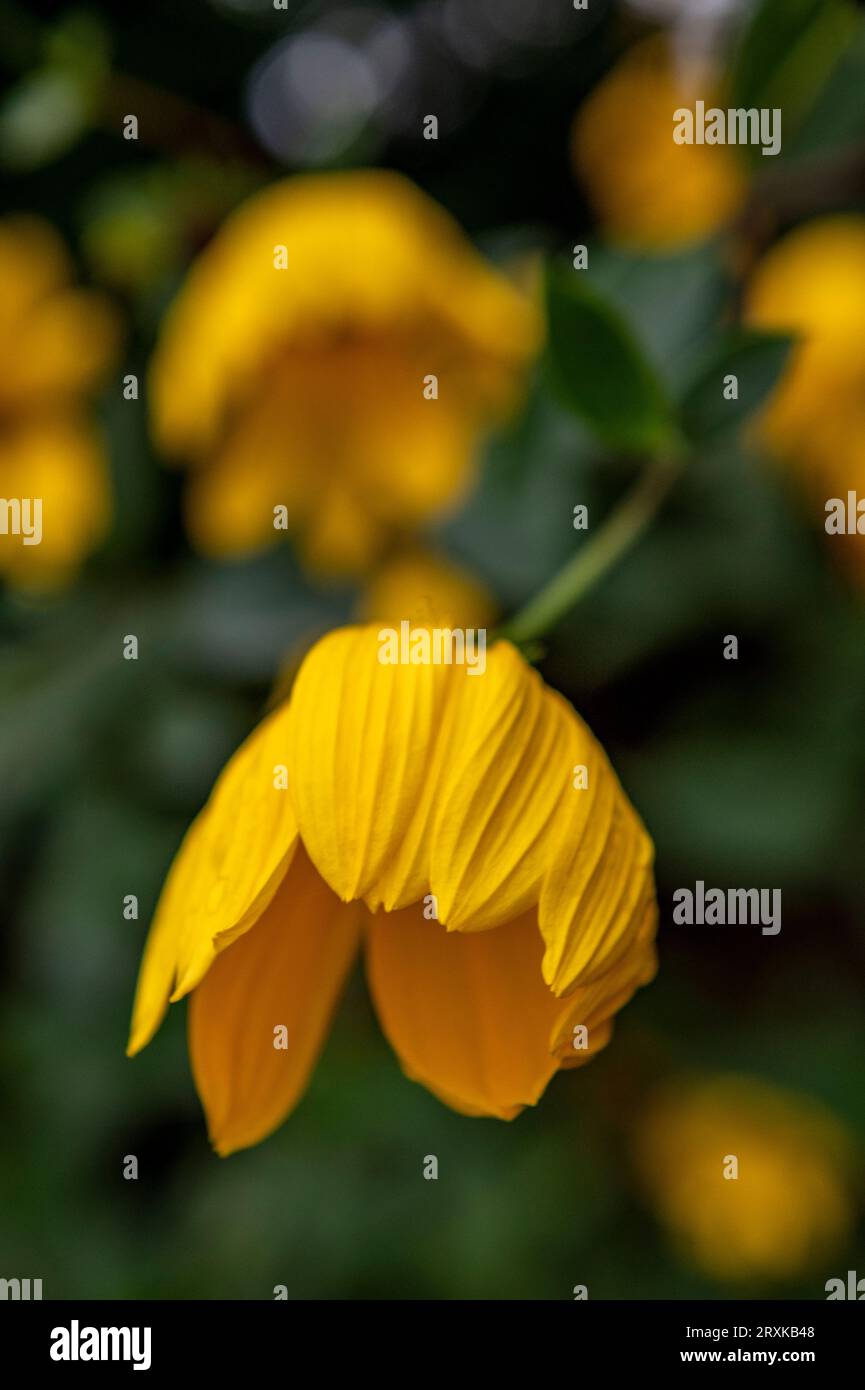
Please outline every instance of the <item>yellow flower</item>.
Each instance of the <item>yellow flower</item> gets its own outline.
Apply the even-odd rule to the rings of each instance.
[[[744,200],[745,182],[734,154],[725,146],[675,144],[673,112],[701,98],[712,105],[712,83],[699,73],[687,79],[676,71],[667,42],[656,36],[632,47],[586,99],[575,118],[572,133],[572,154],[575,168],[600,221],[602,231],[614,242],[635,249],[656,252],[668,251],[709,237],[737,214]]]
[[[824,525],[826,500],[837,497],[846,503],[848,490],[865,496],[865,342],[861,328],[865,318],[865,217],[843,214],[813,220],[797,228],[772,247],[757,266],[749,284],[744,307],[745,321],[760,329],[791,332],[797,338],[786,370],[759,419],[756,433],[775,460],[794,469],[799,483],[815,507],[815,518]],[[833,536],[833,548],[859,584],[865,580],[865,539],[857,534]]]
[[[848,1182],[849,1145],[840,1124],[818,1103],[747,1077],[725,1076],[705,1081],[670,1086],[651,1103],[636,1133],[635,1152],[640,1173],[653,1205],[685,1257],[714,1279],[752,1281],[796,1278],[833,1251],[848,1230],[852,1219]]]
[[[492,596],[476,578],[448,559],[420,547],[412,547],[389,557],[370,577],[362,593],[359,606],[359,616],[362,622],[378,621],[396,624],[405,617],[419,623],[444,623],[486,629],[496,618],[496,608]]]
[[[109,307],[97,294],[71,286],[72,268],[59,237],[47,223],[21,215],[0,222],[0,488],[5,505],[0,532],[0,575],[22,589],[48,589],[71,579],[83,558],[104,538],[110,519],[109,486],[102,442],[84,410],[85,398],[105,372],[116,346],[116,325]],[[6,515],[10,502],[17,510]]]
[[[861,477],[865,437],[865,342],[861,328],[865,317],[865,217],[840,215],[814,220],[793,231],[772,247],[756,268],[748,287],[744,308],[745,322],[759,329],[790,332],[798,338],[787,369],[762,417],[763,437],[777,456],[799,465],[805,477],[822,484],[824,471],[844,466]]]
[[[219,556],[245,553],[279,540],[274,511],[300,537],[306,562],[321,571],[353,573],[367,568],[395,527],[413,526],[458,499],[468,481],[479,435],[511,405],[540,335],[535,306],[482,260],[448,215],[405,179],[390,172],[358,171],[297,177],[258,193],[233,215],[199,259],[170,311],[150,374],[154,424],[162,448],[194,465],[187,506],[189,531],[200,549]]]
[[[538,1099],[559,1067],[576,1066],[607,1044],[615,1012],[654,974],[656,913],[650,841],[595,739],[564,699],[546,686],[510,644],[498,641],[486,653],[483,675],[463,664],[382,664],[379,629],[374,625],[335,630],[306,656],[289,701],[268,716],[229,762],[173,863],[148,940],[134,1006],[129,1052],[133,1055],[151,1039],[171,1002],[192,992],[189,1020],[191,1061],[214,1146],[221,1155],[255,1143],[277,1127],[300,1098],[317,1055],[339,991],[362,943],[377,1016],[406,1073],[461,1113],[511,1118]],[[585,767],[587,787],[574,788],[576,766]]]

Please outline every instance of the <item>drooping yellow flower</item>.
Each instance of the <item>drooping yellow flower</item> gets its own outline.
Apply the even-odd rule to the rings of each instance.
[[[367,568],[394,527],[411,527],[457,500],[466,485],[480,434],[510,406],[539,340],[536,307],[481,259],[449,216],[409,182],[394,173],[359,171],[294,177],[250,198],[228,221],[197,262],[170,311],[152,367],[151,388],[155,432],[163,449],[195,466],[189,486],[187,517],[193,541],[207,553],[236,556],[279,540],[274,515],[299,536],[307,563],[321,571],[357,573]]]
[[[630,48],[584,102],[573,121],[572,140],[573,164],[599,219],[602,231],[610,240],[633,249],[654,252],[671,251],[709,237],[732,219],[742,207],[746,183],[733,151],[722,145],[675,144],[673,112],[700,99],[712,106],[714,80],[699,72],[687,75],[677,71],[667,42],[658,35]]]
[[[107,304],[95,293],[72,285],[72,267],[60,239],[48,223],[21,215],[0,222],[0,493],[4,502],[0,526],[0,575],[22,589],[48,589],[71,579],[83,558],[103,539],[110,520],[110,493],[103,445],[85,410],[86,398],[111,362],[117,339],[115,319]]]
[[[674,1085],[661,1092],[649,1106],[636,1131],[635,1153],[641,1179],[659,1216],[684,1256],[711,1277],[723,1281],[793,1280],[835,1249],[852,1222],[848,1167],[851,1146],[836,1119],[812,1099],[786,1092],[752,1078],[732,1075]]]
[[[557,1069],[583,1063],[609,1040],[614,1013],[654,974],[656,914],[651,843],[595,739],[565,700],[545,684],[508,642],[495,642],[476,666],[380,661],[388,648],[372,625],[335,630],[320,641],[305,658],[289,701],[268,716],[230,761],[174,860],[148,940],[135,1000],[129,1050],[133,1055],[151,1039],[171,1002],[192,992],[189,1019],[191,1064],[215,1149],[223,1155],[261,1140],[285,1118],[303,1092],[345,977],[362,944],[378,1017],[407,1074],[461,1113],[509,1118],[537,1101]]]

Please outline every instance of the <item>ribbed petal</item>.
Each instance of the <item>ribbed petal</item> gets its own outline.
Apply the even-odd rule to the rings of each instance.
[[[270,905],[252,928],[220,955],[191,997],[189,1015],[190,1055],[195,1082],[206,1113],[211,1143],[222,1156],[262,1140],[283,1121],[304,1092],[323,1041],[335,1003],[356,954],[360,938],[362,907],[341,905],[300,849]],[[275,1033],[284,1026],[285,1036]]]
[[[315,866],[339,897],[346,901],[372,893],[382,879],[389,876],[407,838],[420,844],[412,827],[423,799],[436,731],[442,715],[450,668],[428,665],[380,664],[377,627],[342,629],[326,636],[307,656],[292,692],[289,745],[291,791],[301,836]],[[412,899],[422,895],[426,878],[421,858],[410,856],[403,873]]]
[[[648,911],[654,911],[653,846],[601,750],[578,720],[585,737],[583,755],[577,759],[588,767],[589,783],[583,791],[570,787],[557,814],[555,839],[540,894],[539,925],[547,947],[543,966],[544,980],[561,996],[607,972],[631,950]]]
[[[510,644],[501,641],[488,652],[484,675],[455,674],[457,707],[454,712],[452,739],[437,788],[430,848],[430,885],[437,900],[440,920],[450,929],[483,930],[512,920],[537,901],[540,882],[550,855],[554,816],[572,780],[574,729],[562,703],[554,700],[537,675]]]
[[[611,1034],[614,1017],[638,989],[651,981],[657,972],[657,957],[654,943],[656,931],[656,906],[653,900],[644,906],[630,951],[607,972],[576,988],[562,1001],[550,1044],[561,1066],[580,1066],[605,1045]],[[574,1028],[582,1024],[588,1029],[588,1047],[584,1050],[574,1048]]]
[[[370,909],[400,910],[432,893],[439,919],[449,930],[478,931],[499,927],[539,904],[540,929],[547,946],[543,978],[560,995],[609,971],[630,949],[653,893],[651,844],[595,738],[564,699],[549,689],[509,643],[499,642],[487,652],[485,672],[472,675],[466,666],[380,664],[378,629],[371,626],[329,634],[306,659],[293,694],[290,727],[290,784],[301,835],[320,873],[343,900],[363,898]],[[587,788],[574,787],[574,768],[581,763],[588,771]]]
[[[393,914],[375,914],[368,929],[367,969],[379,1020],[407,1075],[462,1113],[511,1119],[526,1105],[535,1104],[559,1066],[580,1064],[608,1041],[610,1015],[654,969],[650,940],[626,971],[563,1001],[554,998],[540,976],[543,947],[533,912],[494,930],[477,933],[448,933],[438,922],[425,920],[418,906]],[[573,1027],[579,1023],[588,1026],[588,1049],[575,1051]]]
[[[652,846],[597,741],[565,700],[547,687],[508,643],[498,643],[488,654],[484,676],[457,679],[449,713],[448,749],[434,787],[434,815],[430,835],[430,890],[436,899],[439,918],[450,930],[473,931],[494,928],[540,904],[540,929],[545,940],[544,979],[561,996],[609,971],[630,949],[653,893]],[[574,787],[575,766],[585,765],[589,780],[585,789]]]
[[[129,1053],[134,1054],[150,1040],[163,1018],[169,995],[173,1003],[197,985],[210,967],[217,952],[247,930],[265,910],[287,869],[297,841],[297,830],[288,791],[277,785],[281,775],[274,770],[285,766],[287,709],[283,706],[265,719],[229,761],[204,808],[184,840],[173,865],[154,918],[141,969],[134,1008]]]

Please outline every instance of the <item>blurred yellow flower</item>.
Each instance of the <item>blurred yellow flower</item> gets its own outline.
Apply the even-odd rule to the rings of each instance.
[[[825,473],[850,472],[850,487],[863,478],[862,462],[865,445],[865,338],[861,329],[865,318],[865,217],[842,214],[805,223],[775,244],[757,266],[748,285],[743,312],[745,323],[764,330],[792,332],[798,338],[787,369],[761,418],[763,436],[776,456],[801,467],[804,477],[822,487]]]
[[[393,554],[371,574],[361,593],[358,616],[362,622],[380,621],[395,624],[404,618],[421,623],[439,622],[484,629],[493,623],[497,615],[493,597],[480,581],[450,560],[429,550],[416,546]]]
[[[150,381],[155,432],[162,449],[196,466],[190,482],[187,513],[191,538],[206,553],[235,556],[279,540],[279,525],[298,534],[306,563],[323,572],[357,573],[367,569],[394,528],[411,527],[457,500],[467,483],[480,433],[511,407],[540,337],[539,316],[532,302],[483,261],[448,215],[403,177],[378,170],[294,177],[250,198],[228,221],[194,266],[169,313],[152,366]]]
[[[722,1281],[793,1280],[832,1252],[850,1229],[852,1214],[848,1185],[849,1143],[839,1123],[819,1103],[750,1078],[733,1075],[671,1085],[652,1101],[637,1128],[634,1153],[642,1180],[655,1210],[684,1255],[710,1277]]]
[[[698,72],[683,74],[677,70],[668,43],[662,36],[655,36],[631,47],[582,104],[572,129],[572,158],[577,172],[607,238],[632,249],[654,252],[670,251],[709,237],[736,216],[744,202],[746,182],[734,153],[725,145],[675,144],[673,112],[701,97],[710,106],[714,98],[714,77]]]
[[[42,591],[67,582],[105,535],[110,521],[110,491],[103,445],[85,410],[86,398],[109,366],[117,344],[116,320],[108,305],[95,293],[72,286],[72,266],[60,239],[51,226],[35,218],[19,216],[0,221],[0,488],[4,508],[0,522],[0,574],[17,587]]]
[[[476,578],[443,556],[417,544],[394,552],[373,569],[361,587],[354,615],[361,624],[375,622],[397,626],[403,619],[420,624],[437,623],[487,629],[498,616],[492,596]],[[302,636],[284,656],[271,689],[267,709],[273,709],[288,696],[304,657],[321,635],[321,630]]]
[[[537,1101],[557,1069],[581,1064],[607,1043],[616,1011],[654,974],[656,914],[651,843],[596,740],[565,700],[546,686],[510,644],[498,641],[485,654],[485,668],[431,662],[384,664],[379,628],[375,625],[335,630],[320,641],[304,660],[289,701],[269,715],[232,758],[174,860],[148,940],[136,994],[129,1048],[132,1055],[151,1039],[171,1002],[193,991],[189,1016],[191,1062],[214,1146],[221,1155],[258,1142],[280,1124],[304,1091],[342,984],[363,942],[369,981],[379,1019],[407,1074],[461,1113],[509,1118]]]
[[[830,497],[847,501],[848,490],[865,499],[865,338],[861,329],[865,318],[865,217],[844,214],[816,219],[799,227],[775,244],[756,267],[747,290],[743,311],[745,322],[760,329],[791,332],[797,338],[787,369],[758,420],[757,433],[770,454],[779,462],[794,469],[800,485],[813,502],[821,523],[825,525],[825,506]],[[840,560],[861,582],[865,581],[865,539],[857,533],[832,538]]]

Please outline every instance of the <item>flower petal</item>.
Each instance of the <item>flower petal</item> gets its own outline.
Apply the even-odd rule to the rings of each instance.
[[[209,970],[217,952],[251,927],[270,902],[292,859],[298,836],[289,795],[275,770],[285,766],[287,708],[282,706],[266,718],[232,757],[218,780],[208,802],[184,840],[163,891],[145,951],[134,1008],[129,1051],[132,1056],[151,1039],[164,1014],[169,992],[172,1003],[193,989]]]
[[[205,469],[198,470],[191,480],[185,501],[186,524],[193,543],[203,554],[217,558],[242,556],[277,543],[284,533],[275,528],[275,507],[284,505],[289,513],[296,505],[295,489],[287,486],[280,452],[272,447],[273,435],[264,449],[256,420],[244,421],[246,428],[235,431],[222,453]]]
[[[512,1119],[524,1106],[535,1104],[558,1067],[579,1064],[605,1045],[610,1033],[608,1019],[651,970],[651,943],[620,974],[562,1001],[556,999],[543,983],[541,969],[543,946],[533,912],[494,930],[476,933],[447,933],[438,922],[424,920],[419,905],[397,913],[374,915],[368,931],[367,969],[379,1020],[407,1075],[427,1087],[443,1101],[463,1113]],[[588,1047],[578,1052],[573,1047],[573,1025],[584,1022],[588,1029]]]
[[[439,919],[451,930],[483,930],[502,925],[545,900],[540,928],[550,944],[547,963],[548,981],[564,972],[570,989],[591,963],[596,973],[606,970],[615,957],[612,939],[633,919],[633,897],[644,895],[652,850],[645,835],[638,844],[637,822],[599,744],[565,699],[549,689],[509,643],[500,642],[488,653],[485,676],[461,681],[456,707],[450,710],[452,733],[442,776],[435,790],[435,817],[430,838],[430,888],[436,899]],[[574,788],[575,766],[584,765],[589,781],[585,791]],[[639,858],[646,845],[649,859]]]
[[[452,714],[452,738],[435,798],[435,816],[430,845],[430,887],[437,900],[439,919],[451,929],[482,930],[514,919],[537,901],[539,885],[551,851],[551,819],[571,778],[573,729],[563,713],[564,705],[551,699],[541,680],[509,643],[500,642],[488,653],[485,672],[458,680],[458,706]]]
[[[613,1018],[638,989],[652,981],[657,971],[657,956],[655,948],[656,908],[653,900],[644,908],[630,952],[619,960],[613,968],[589,982],[576,987],[563,999],[551,1037],[551,1047],[562,1066],[577,1066],[588,1060],[605,1045],[611,1035]],[[589,1044],[586,1050],[574,1050],[574,1032],[576,1025],[585,1025],[589,1035]]]
[[[320,873],[343,901],[372,894],[389,870],[411,832],[422,799],[433,745],[447,691],[449,668],[429,665],[382,664],[376,627],[345,628],[326,635],[306,657],[292,693],[289,738],[289,766],[291,793],[303,842]],[[426,879],[419,855],[403,871],[412,877],[412,898],[422,896]]]
[[[189,1015],[190,1055],[194,1079],[207,1116],[210,1140],[221,1156],[261,1141],[281,1123],[302,1095],[320,1050],[335,1003],[359,946],[362,908],[340,904],[301,849],[264,914],[246,934],[223,951],[191,997]],[[278,1039],[275,1029],[286,1029]]]
[[[192,823],[170,868],[150,930],[140,968],[133,1007],[127,1055],[131,1057],[147,1045],[158,1029],[165,1015],[176,978],[179,936],[182,924],[206,891],[207,856],[202,850],[204,823],[203,814]]]
[[[557,995],[563,995],[609,971],[632,949],[647,916],[656,919],[652,842],[621,788],[600,748],[594,767],[589,764],[589,784],[584,790],[570,789],[559,816],[555,852],[540,891],[539,926],[547,946],[543,967],[544,979]]]

